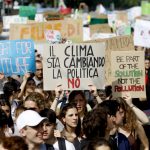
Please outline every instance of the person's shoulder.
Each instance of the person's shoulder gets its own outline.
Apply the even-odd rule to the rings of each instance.
[[[73,144],[74,143],[68,142],[70,141],[65,140],[66,148],[66,150],[75,150],[75,148]]]

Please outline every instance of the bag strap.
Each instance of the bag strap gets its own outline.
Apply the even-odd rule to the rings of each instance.
[[[54,150],[54,149],[53,145],[48,144],[44,144],[46,145],[46,150]]]
[[[58,140],[59,150],[66,150],[66,146],[65,139],[63,138],[57,138]]]

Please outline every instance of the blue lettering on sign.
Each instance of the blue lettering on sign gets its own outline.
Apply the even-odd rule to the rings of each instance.
[[[11,74],[19,75],[23,75],[28,72],[35,72],[35,57],[34,44],[32,40],[7,40],[3,41],[0,41],[0,72],[2,72],[6,75],[13,75]]]

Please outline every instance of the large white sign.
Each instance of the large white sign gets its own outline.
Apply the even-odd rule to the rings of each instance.
[[[104,87],[104,77],[105,55],[105,44],[103,43],[93,43],[65,44],[55,44],[51,45],[47,43],[43,46],[45,47],[43,53],[43,70],[44,86],[44,90],[54,90],[58,85],[62,85],[63,89],[74,90],[87,90],[89,89],[89,85],[94,85],[99,89],[105,88]]]
[[[134,31],[134,45],[136,46],[140,46],[150,48],[150,21],[143,20],[137,19],[139,20],[136,20]]]

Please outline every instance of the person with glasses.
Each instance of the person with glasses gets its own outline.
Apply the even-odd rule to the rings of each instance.
[[[42,61],[38,60],[36,60],[36,70],[34,74],[34,77],[33,78],[37,86],[39,84],[43,81],[43,66]]]
[[[41,94],[36,92],[33,92],[29,94],[24,101],[24,104],[23,105],[26,110],[29,110],[27,109],[32,110],[39,112],[45,108],[45,103],[44,98]]]

